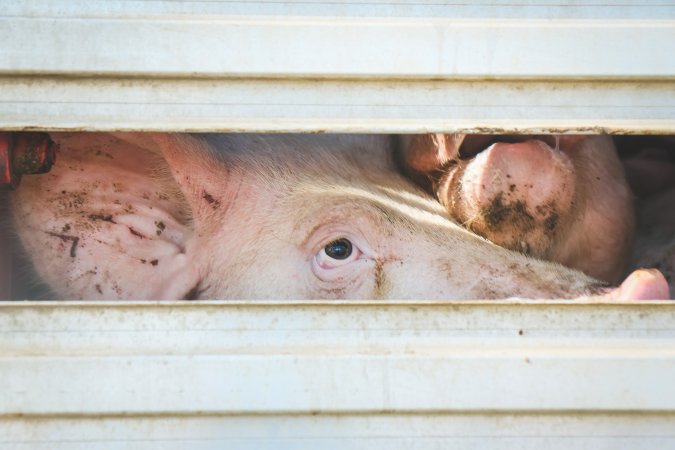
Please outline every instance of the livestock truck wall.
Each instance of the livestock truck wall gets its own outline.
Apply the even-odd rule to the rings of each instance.
[[[137,302],[0,302],[0,447],[16,449],[127,448],[448,448],[675,448],[675,307],[667,302],[616,304],[547,302],[429,302],[421,299],[411,302]],[[503,2],[459,3],[404,1],[323,2],[315,1],[98,1],[0,1],[0,129],[8,131],[108,130],[422,133],[426,132],[675,134],[675,4],[670,1]]]

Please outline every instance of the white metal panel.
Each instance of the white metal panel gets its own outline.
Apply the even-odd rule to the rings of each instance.
[[[24,449],[99,448],[449,448],[675,448],[675,309],[669,304],[613,305],[573,304],[420,304],[235,304],[231,303],[119,304],[0,304],[0,448]],[[426,131],[496,131],[675,132],[674,2],[670,1],[496,1],[480,3],[427,0],[321,2],[313,0],[291,1],[20,1],[0,0],[0,129],[421,132]]]
[[[654,44],[675,42],[675,8],[672,2],[585,1],[567,4],[551,1],[516,4],[502,1],[483,4],[405,1],[328,2],[268,1],[230,2],[122,1],[19,2],[4,0],[0,22],[0,46],[3,57],[2,72],[190,75],[230,76],[401,77],[632,77],[673,77],[675,68],[669,45]]]
[[[450,444],[463,448],[488,444],[497,448],[533,448],[546,442],[560,449],[571,443],[591,447],[600,443],[616,448],[675,447],[675,305],[667,302],[622,305],[570,303],[305,302],[287,303],[186,302],[172,303],[4,303],[0,307],[0,417],[1,448],[75,448],[67,445],[94,445],[90,448],[149,448],[161,444],[163,448],[216,448],[227,443],[244,448],[266,444],[278,448],[309,448],[322,442],[332,448],[390,447],[440,448]]]
[[[0,447],[4,450],[157,450],[267,449],[338,450],[367,449],[410,450],[471,450],[487,448],[497,450],[567,450],[571,449],[646,450],[665,450],[675,448],[675,417],[671,414],[506,414],[477,414],[283,415],[122,417],[93,418],[89,417],[7,419],[0,422]]]
[[[30,129],[206,131],[283,131],[410,132],[442,131],[507,132],[517,131],[568,132],[675,133],[675,83],[668,81],[640,82],[545,82],[453,81],[335,80],[153,79],[78,78],[62,79],[52,77],[0,78],[0,128],[17,130]]]
[[[84,1],[43,0],[39,2],[3,0],[3,17],[63,17],[94,18],[146,17],[161,18],[168,16],[190,17],[255,16],[292,17],[302,16],[319,17],[428,17],[466,19],[608,19],[652,20],[673,19],[673,0],[572,0],[563,2],[559,0],[531,0],[525,1],[503,0],[471,1],[423,0],[345,0],[341,1],[307,0],[129,0]]]
[[[671,54],[675,39],[675,4],[671,1],[591,1],[563,3],[553,1],[464,3],[401,1],[320,2],[316,1],[56,1],[34,2],[7,0],[0,2],[0,129],[159,129],[215,131],[360,131],[383,132],[466,131],[555,131],[560,128],[588,132],[675,132],[675,60]]]
[[[416,19],[304,18],[206,18],[202,20],[181,18],[88,18],[0,18],[0,52],[3,56],[0,73],[110,74],[180,76],[310,77],[314,78],[359,77],[429,78],[468,77],[474,78],[627,77],[655,78],[675,76],[675,66],[670,45],[654,45],[675,42],[675,20],[629,21],[473,20],[469,21],[432,18]]]

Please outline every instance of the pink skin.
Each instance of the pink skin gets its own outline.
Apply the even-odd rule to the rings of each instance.
[[[432,190],[454,218],[470,230],[504,247],[581,270],[590,275],[611,282],[618,282],[625,270],[634,232],[632,197],[611,140],[602,136],[519,136],[438,135],[407,138],[404,162],[414,174],[427,174],[434,179]]]
[[[59,298],[116,299],[411,299],[574,298],[608,301],[667,298],[667,285],[658,272],[638,270],[615,290],[580,272],[499,247],[458,226],[441,205],[399,173],[392,159],[392,140],[385,136],[307,135],[211,135],[203,137],[169,134],[51,134],[61,149],[56,165],[48,175],[28,177],[10,199],[14,227],[38,275]],[[348,240],[353,250],[344,258],[337,258],[331,249],[336,241]]]
[[[618,289],[614,290],[605,296],[605,300],[610,300],[651,299],[669,299],[669,290],[668,285],[662,273],[655,269],[641,269],[631,273]]]

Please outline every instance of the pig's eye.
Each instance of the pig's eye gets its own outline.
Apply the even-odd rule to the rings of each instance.
[[[339,238],[327,244],[316,256],[316,261],[321,268],[328,269],[342,266],[357,259],[360,255],[359,249],[354,246],[351,241],[345,238]]]
[[[341,260],[347,259],[351,255],[353,250],[352,245],[350,241],[346,239],[339,239],[330,243],[323,248],[327,256],[334,259]]]

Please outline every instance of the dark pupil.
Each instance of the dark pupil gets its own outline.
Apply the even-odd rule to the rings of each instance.
[[[325,251],[328,256],[334,259],[343,260],[349,257],[352,253],[352,245],[350,241],[346,239],[339,239],[332,242],[325,246]]]

